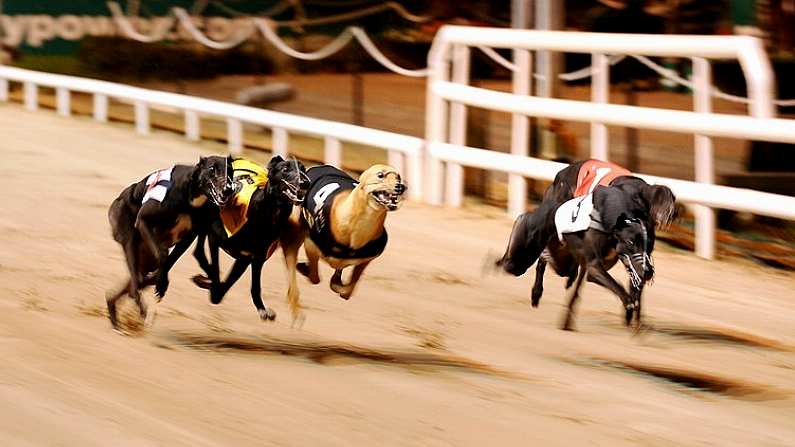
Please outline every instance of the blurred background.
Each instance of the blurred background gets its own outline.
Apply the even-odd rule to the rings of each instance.
[[[423,137],[425,124],[425,78],[416,75],[426,66],[426,56],[437,29],[444,24],[627,33],[750,35],[763,38],[778,81],[779,115],[790,118],[795,111],[795,88],[789,81],[795,73],[795,0],[502,0],[498,1],[244,0],[71,0],[1,0],[0,5],[0,34],[3,63],[38,70],[90,77],[206,97]],[[715,160],[717,183],[795,196],[795,151],[788,145],[715,138]],[[610,102],[692,111],[693,98],[687,85],[692,71],[688,60],[657,58],[644,63],[632,58],[612,59]],[[684,134],[610,127],[610,158],[634,171],[682,179],[694,178],[692,137]],[[752,257],[785,268],[795,268],[795,233],[791,223],[720,211],[721,252]],[[588,157],[589,124],[540,119],[532,121],[531,152],[534,156],[565,161]],[[536,63],[537,73],[555,80],[536,83],[537,95],[577,99],[590,98],[590,56],[579,54],[552,55],[546,63]],[[510,147],[510,114],[469,108],[467,144],[506,153]],[[746,114],[745,81],[736,61],[714,61],[713,84],[724,94],[713,99],[715,112]],[[472,203],[503,206],[506,200],[506,176],[477,169],[466,169],[466,188]],[[482,52],[473,51],[471,84],[506,91],[511,89],[511,72]],[[321,51],[350,26],[361,27],[383,57],[380,61],[358,44],[347,45],[340,51],[318,60],[304,60],[306,54]],[[297,137],[291,140],[291,151],[309,161],[322,159],[322,142]],[[692,249],[692,226],[687,218],[664,237],[674,245]],[[376,161],[373,151],[345,150],[344,165],[354,172]],[[182,118],[165,110],[156,110],[152,117],[154,128],[178,130]],[[262,130],[247,126],[246,147],[270,151],[271,140]],[[113,103],[110,118],[120,121],[133,121],[130,104]],[[203,138],[225,139],[223,122],[203,124]],[[271,40],[255,29],[251,17],[268,18],[275,33]],[[74,108],[90,114],[91,96],[73,94]],[[546,184],[531,181],[530,199],[538,200]],[[44,90],[40,101],[54,107],[54,93]],[[11,95],[21,101],[21,85]],[[185,10],[182,18],[175,13],[174,7]],[[510,52],[498,53],[510,61]],[[769,255],[773,243],[776,255]]]

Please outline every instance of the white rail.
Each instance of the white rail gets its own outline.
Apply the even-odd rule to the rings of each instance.
[[[54,87],[57,92],[57,111],[66,116],[71,112],[69,92],[73,91],[94,94],[94,118],[99,121],[107,121],[108,97],[134,103],[135,125],[138,132],[144,134],[150,132],[149,107],[154,105],[168,107],[183,111],[186,122],[186,137],[194,140],[199,138],[200,114],[226,118],[229,150],[233,153],[239,153],[243,147],[242,123],[250,123],[271,128],[273,132],[273,152],[284,155],[288,153],[288,132],[319,137],[325,140],[327,162],[338,164],[341,158],[342,142],[354,143],[383,149],[389,152],[388,159],[392,162],[406,165],[396,167],[404,169],[412,199],[419,200],[422,196],[422,154],[424,141],[419,138],[358,126],[266,110],[219,101],[83,78],[46,73],[0,65],[0,98],[8,99],[8,81],[22,82],[24,86],[24,105],[32,111],[38,107],[37,86]]]
[[[771,119],[775,114],[772,70],[760,40],[742,36],[674,36],[560,32],[453,26],[443,26],[437,34],[428,57],[429,75],[427,93],[426,138],[430,148],[426,156],[426,201],[458,207],[464,190],[460,164],[485,163],[485,155],[454,154],[450,149],[456,146],[461,153],[474,150],[461,143],[466,123],[459,118],[465,114],[457,109],[466,105],[513,113],[511,154],[528,155],[526,116],[587,122],[591,124],[591,158],[609,159],[609,136],[606,126],[615,125],[694,134],[696,183],[663,179],[658,181],[672,186],[683,200],[695,203],[696,229],[696,251],[699,256],[713,258],[715,251],[715,219],[713,210],[702,205],[733,209],[730,198],[720,198],[720,194],[741,194],[733,190],[714,186],[714,163],[712,137],[725,137],[795,143],[795,120]],[[692,59],[694,67],[694,112],[614,105],[609,104],[609,55],[686,57]],[[529,92],[532,64],[530,51],[558,51],[592,54],[592,102],[535,97]],[[450,71],[455,74],[469,61],[456,56],[461,47],[477,47],[492,55],[494,47],[514,49],[514,61],[510,65],[514,75],[513,94],[497,92],[468,86],[461,75],[450,77]],[[741,66],[748,85],[750,116],[711,114],[710,97],[712,90],[709,59],[737,59]],[[504,154],[489,158],[489,168],[509,173],[509,214],[516,215],[524,211],[526,184],[522,176],[549,180],[533,168],[518,173],[515,168],[522,157],[502,158]],[[790,197],[748,191],[743,197],[751,197],[746,211],[777,216],[775,209],[792,205]],[[446,143],[459,143],[452,146],[442,146]]]

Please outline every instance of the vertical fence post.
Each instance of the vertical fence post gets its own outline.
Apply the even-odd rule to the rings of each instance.
[[[424,171],[423,173],[422,155],[421,154],[413,154],[407,157],[408,159],[408,173],[407,178],[409,191],[409,195],[412,200],[421,201],[423,197],[423,179]]]
[[[285,158],[288,156],[288,148],[289,138],[286,129],[280,128],[272,128],[272,155],[279,155]]]
[[[531,91],[532,61],[530,50],[513,49],[515,70],[512,79],[513,93],[517,95],[529,95]],[[511,154],[525,157],[529,156],[529,141],[530,135],[529,118],[521,114],[513,114],[511,121]],[[511,217],[515,217],[525,212],[527,200],[527,183],[523,176],[511,173],[508,178],[508,212]]]
[[[145,135],[150,133],[149,112],[148,106],[145,102],[141,101],[135,101],[134,106],[134,111],[136,130],[139,134]]]
[[[703,205],[694,205],[693,209],[695,220],[695,251],[697,256],[708,259],[713,259],[715,255],[716,243],[715,236],[716,223],[715,210]],[[694,110],[699,113],[711,113],[711,69],[709,61],[703,58],[693,58],[694,102]],[[704,135],[694,135],[695,153],[695,182],[710,184],[714,183],[715,178],[714,169],[713,143],[711,137]]]
[[[464,175],[462,166],[455,163],[447,162],[446,168],[445,205],[452,207],[460,207],[463,203]],[[450,143],[458,145],[466,145],[467,121],[467,111],[465,103],[455,102],[450,105],[449,135]],[[465,85],[469,83],[470,61],[470,49],[464,45],[454,45],[452,53],[452,82]]]
[[[592,54],[592,67],[593,67],[591,91],[591,102],[596,103],[609,103],[610,83],[609,63],[607,55],[602,54]],[[591,123],[591,158],[600,159],[605,161],[609,159],[608,141],[608,130],[606,125],[601,123]]]
[[[404,157],[402,153],[397,151],[388,151],[387,156],[387,164],[395,168],[405,176],[406,172],[405,168]]]
[[[37,85],[31,82],[24,82],[24,100],[25,108],[30,111],[36,111],[38,108],[38,94]]]
[[[69,90],[63,87],[57,87],[56,90],[56,109],[58,114],[62,116],[70,116],[71,114],[70,94]]]
[[[93,116],[94,120],[101,122],[107,122],[108,118],[108,98],[106,95],[98,94],[94,94],[93,99]]]
[[[184,115],[184,126],[185,136],[188,140],[195,141],[200,140],[200,121],[199,117],[198,112],[191,110],[185,110]]]
[[[329,165],[339,167],[337,168],[342,168],[341,164],[342,160],[342,148],[341,144],[339,140],[335,138],[326,136],[328,137],[324,137],[324,162]]]
[[[240,120],[232,118],[227,118],[227,142],[228,148],[231,154],[238,155],[242,153],[243,147],[243,133],[242,124]]]
[[[3,78],[1,79],[0,80],[0,101],[8,101],[9,95],[9,83],[7,79]]]
[[[444,143],[447,137],[447,105],[444,99],[433,92],[433,85],[438,81],[446,81],[449,77],[449,64],[447,60],[449,44],[440,41],[438,47],[429,52],[428,62],[429,72],[426,88],[426,127],[425,131],[427,144],[425,148],[425,196],[428,203],[434,205],[441,205],[444,183],[442,163],[439,159],[433,156],[433,143]]]

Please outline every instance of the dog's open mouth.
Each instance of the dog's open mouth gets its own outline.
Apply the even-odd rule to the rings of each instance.
[[[392,211],[396,210],[401,206],[402,195],[383,190],[371,192],[372,197],[381,205],[384,206],[387,210]]]
[[[297,186],[290,183],[283,179],[282,181],[286,187],[283,191],[286,197],[292,201],[295,205],[299,205],[303,203],[305,196],[305,191],[302,190]]]

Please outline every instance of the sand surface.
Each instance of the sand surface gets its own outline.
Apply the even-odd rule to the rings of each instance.
[[[745,262],[704,261],[663,246],[656,253],[657,278],[644,297],[649,330],[633,336],[621,325],[618,299],[594,285],[586,286],[574,333],[557,330],[564,307],[563,281],[548,274],[545,295],[538,309],[530,309],[528,293],[532,272],[521,278],[481,274],[485,254],[502,249],[512,223],[493,209],[444,210],[411,203],[389,217],[390,244],[384,255],[371,265],[354,297],[346,303],[328,291],[329,269],[323,269],[324,284],[314,286],[299,278],[307,319],[302,328],[291,328],[285,301],[285,274],[279,253],[266,265],[263,277],[265,300],[279,313],[275,323],[260,323],[248,295],[249,277],[242,279],[218,307],[187,279],[199,270],[192,257],[183,257],[171,274],[171,287],[153,327],[125,337],[111,331],[105,313],[104,292],[125,277],[121,250],[110,237],[105,210],[123,187],[154,170],[178,162],[192,162],[218,146],[190,143],[175,134],[136,135],[129,126],[98,124],[85,119],[56,117],[52,112],[28,113],[17,105],[0,105],[0,188],[3,192],[0,220],[0,446],[407,445],[662,445],[795,445],[795,277]],[[125,300],[132,326],[138,322]]]

